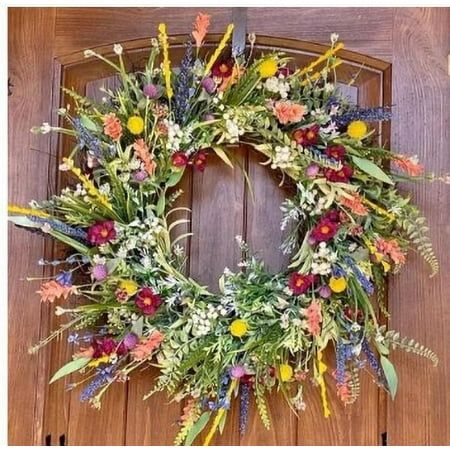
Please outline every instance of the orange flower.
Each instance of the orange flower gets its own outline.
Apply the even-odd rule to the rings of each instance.
[[[116,117],[115,113],[108,113],[103,118],[104,130],[104,134],[110,137],[117,142],[121,138],[122,134],[122,126],[120,120]]]
[[[73,286],[64,286],[60,284],[55,280],[51,280],[42,284],[40,290],[36,292],[41,295],[41,302],[48,302],[53,303],[55,299],[62,297],[65,299],[67,299],[69,295],[76,292],[76,288]]]
[[[153,156],[150,152],[149,148],[146,144],[142,138],[135,141],[133,145],[133,149],[135,150],[137,156],[141,159],[144,164],[145,169],[147,173],[151,176],[154,172],[157,164],[153,160]]]
[[[375,242],[376,249],[385,256],[389,256],[395,264],[403,264],[406,262],[406,258],[398,243],[395,239],[387,240],[381,239],[383,238],[378,238]]]
[[[234,65],[232,69],[232,72],[231,76],[223,78],[222,82],[218,88],[217,89],[218,92],[224,91],[229,87],[236,83],[244,73],[245,71],[246,70],[242,67],[237,66],[239,65]]]
[[[73,354],[75,355],[73,355],[75,359],[81,358],[83,357],[92,358],[94,354],[94,348],[91,346],[87,348],[79,348],[81,349]]]
[[[142,340],[131,352],[132,357],[136,361],[142,361],[150,356],[153,352],[155,350],[159,347],[163,339],[164,335],[155,329],[149,337]]]
[[[274,112],[278,120],[282,124],[292,123],[295,122],[299,122],[303,117],[306,112],[306,107],[302,105],[288,101],[277,101],[274,106]]]
[[[352,198],[345,197],[343,196],[338,199],[341,205],[347,208],[356,215],[361,216],[367,216],[369,211],[368,210],[363,204],[361,199],[359,195],[355,193],[355,194],[352,195]]]
[[[210,24],[210,16],[206,14],[199,13],[196,18],[194,25],[194,31],[192,32],[197,48],[201,47],[201,46],[206,35]]]
[[[417,159],[414,157],[408,157],[404,155],[398,155],[398,159],[394,159],[392,163],[395,167],[411,176],[415,177],[422,175],[424,170],[422,165],[418,163]]]
[[[306,310],[305,314],[307,321],[307,328],[311,335],[316,336],[320,333],[320,324],[322,321],[321,308],[319,303],[314,300]]]

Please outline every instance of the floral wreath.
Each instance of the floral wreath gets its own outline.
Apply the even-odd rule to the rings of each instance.
[[[423,219],[416,207],[396,190],[395,182],[407,180],[435,180],[443,178],[425,174],[417,159],[394,153],[378,145],[368,124],[391,119],[390,108],[360,108],[350,104],[337,90],[335,68],[342,62],[336,55],[344,45],[332,34],[330,50],[304,68],[293,68],[291,59],[278,52],[253,58],[254,36],[250,37],[249,54],[226,56],[234,25],[230,25],[212,55],[202,47],[211,18],[199,13],[179,69],[171,68],[166,24],[160,24],[144,70],[127,74],[120,44],[114,45],[115,61],[86,49],[85,57],[97,57],[118,71],[122,85],[116,90],[104,90],[105,98],[99,104],[65,88],[73,106],[58,110],[67,127],[53,127],[46,123],[32,130],[43,134],[54,130],[77,140],[71,155],[63,159],[60,169],[71,173],[77,182],[49,200],[31,203],[29,208],[9,206],[10,220],[18,226],[42,231],[75,250],[65,259],[39,263],[62,268],[38,290],[43,302],[65,301],[67,306],[56,306],[56,315],[67,315],[70,320],[29,351],[34,352],[64,332],[71,331],[67,340],[77,346],[73,359],[55,373],[51,382],[78,371],[82,378],[69,388],[84,384],[80,398],[98,408],[108,386],[127,379],[132,371],[154,365],[161,370],[147,397],[163,389],[184,406],[175,443],[190,445],[205,427],[209,428],[204,444],[208,445],[217,429],[222,431],[232,396],[240,396],[240,433],[246,432],[250,396],[254,396],[263,424],[271,427],[265,394],[279,388],[294,411],[304,410],[303,389],[309,379],[319,388],[325,418],[330,415],[324,373],[331,372],[339,398],[347,405],[358,398],[360,369],[367,368],[379,386],[396,395],[397,376],[388,356],[391,349],[400,348],[425,356],[437,365],[437,356],[430,350],[379,324],[376,309],[387,315],[383,300],[385,275],[399,271],[410,247],[415,247],[430,265],[433,275],[439,271]],[[295,194],[282,203],[282,228],[290,230],[280,249],[291,257],[288,269],[271,275],[242,239],[238,239],[243,258],[236,273],[226,268],[220,280],[220,293],[212,293],[184,273],[186,257],[179,243],[186,235],[173,239],[173,228],[187,220],[171,221],[175,200],[182,192],[174,190],[186,169],[207,170],[207,152],[214,152],[228,165],[232,166],[232,144],[248,143],[267,158],[267,164],[296,186]],[[332,346],[335,353],[335,369],[331,371],[323,358],[325,348]]]

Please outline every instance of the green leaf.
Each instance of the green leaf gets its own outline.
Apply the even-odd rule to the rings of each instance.
[[[398,383],[398,378],[395,369],[393,365],[389,360],[389,359],[384,356],[380,356],[380,360],[383,371],[386,378],[390,394],[392,399],[394,399],[397,391]]]
[[[377,179],[384,182],[389,184],[394,185],[394,183],[390,177],[374,163],[366,159],[355,156],[352,156],[353,161],[358,168],[364,172]]]
[[[138,337],[142,337],[143,327],[143,316],[141,316],[135,321],[131,328],[131,332],[136,334]]]
[[[86,128],[91,131],[95,131],[94,132],[98,131],[97,125],[89,118],[86,116],[81,116],[81,122],[85,128]]]
[[[184,173],[184,168],[177,170],[170,175],[166,183],[166,187],[172,187],[176,185],[181,179]]]
[[[200,432],[204,429],[207,424],[211,414],[210,412],[204,412],[197,421],[192,427],[189,431],[185,441],[185,445],[190,446]]]
[[[91,358],[81,357],[69,362],[62,367],[54,374],[49,383],[50,384],[67,375],[83,368],[90,362]]]
[[[165,197],[165,193],[163,193],[159,198],[157,203],[156,206],[156,212],[157,216],[162,216],[164,212],[165,208],[165,202],[166,198]]]
[[[230,167],[233,168],[233,164],[231,162],[229,158],[222,148],[217,146],[214,146],[213,148],[215,152],[222,160],[226,164]]]
[[[9,215],[8,220],[16,225],[26,227],[35,228],[39,228],[43,225],[32,221],[25,216],[10,216]]]

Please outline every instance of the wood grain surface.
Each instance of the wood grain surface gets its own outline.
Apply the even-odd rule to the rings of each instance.
[[[247,435],[239,437],[237,404],[223,435],[216,438],[215,445],[381,445],[383,432],[388,445],[450,444],[450,358],[447,346],[450,336],[449,280],[446,274],[450,248],[449,187],[437,183],[418,187],[407,186],[429,219],[432,237],[443,269],[441,275],[428,280],[425,264],[413,252],[402,274],[389,282],[390,326],[436,350],[442,361],[438,369],[411,355],[397,352],[394,358],[401,382],[396,402],[387,401],[368,377],[362,379],[362,398],[353,406],[344,408],[336,397],[330,375],[327,382],[333,417],[323,419],[317,387],[307,386],[308,409],[297,418],[287,408],[282,399],[274,395],[268,400],[274,427],[265,431],[252,404]],[[431,171],[450,171],[449,141],[450,81],[446,67],[450,41],[450,9],[439,8],[247,8],[247,30],[264,36],[258,41],[266,48],[286,46],[299,62],[313,58],[309,53],[321,50],[316,44],[300,43],[294,39],[327,44],[331,32],[338,32],[347,49],[361,53],[342,52],[342,56],[366,66],[355,84],[360,103],[370,106],[391,103],[391,89],[395,115],[392,124],[392,148],[407,154],[418,154]],[[59,96],[59,83],[99,97],[98,87],[113,83],[110,69],[97,61],[82,59],[82,49],[98,47],[110,52],[112,43],[120,42],[133,48],[128,61],[130,67],[138,66],[149,37],[155,35],[158,22],[166,21],[170,33],[188,34],[198,9],[189,8],[9,8],[9,75],[14,86],[9,102],[9,202],[25,204],[32,198],[44,198],[68,182],[57,175],[57,159],[69,149],[70,141],[28,134],[31,126],[55,121],[55,109],[68,100]],[[48,376],[67,359],[71,349],[63,339],[37,356],[28,356],[26,348],[58,324],[49,307],[40,304],[35,293],[40,282],[23,282],[26,275],[43,276],[50,274],[35,264],[42,255],[58,255],[64,250],[38,236],[14,228],[9,229],[9,443],[13,445],[170,445],[174,436],[181,407],[160,394],[142,403],[142,396],[150,389],[155,370],[138,373],[127,383],[115,385],[99,412],[79,403],[79,391],[66,392],[64,381],[47,386]],[[179,228],[178,232],[194,231],[194,237],[184,240],[189,258],[187,273],[214,289],[225,266],[235,268],[240,255],[233,238],[242,234],[271,270],[277,271],[287,263],[278,248],[281,239],[279,206],[286,192],[279,187],[277,174],[260,165],[260,157],[243,146],[232,150],[240,164],[248,170],[255,196],[253,201],[238,167],[233,171],[211,155],[205,173],[187,171],[180,186],[185,193],[176,204],[192,207],[191,224]],[[211,33],[221,33],[232,17],[232,8],[202,8],[212,16]],[[341,81],[348,81],[359,67],[346,63],[338,69]],[[381,127],[380,141],[389,142],[390,125]],[[332,352],[328,352],[326,362],[333,367]],[[180,57],[180,50],[174,51],[174,62]],[[181,36],[172,40],[173,44],[183,41]]]

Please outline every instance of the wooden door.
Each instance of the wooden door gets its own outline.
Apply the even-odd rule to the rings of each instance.
[[[331,32],[338,32],[348,48],[340,54],[345,61],[337,73],[344,86],[354,79],[345,92],[364,106],[395,105],[392,143],[403,152],[427,156],[429,169],[450,168],[449,154],[444,152],[444,140],[448,137],[449,85],[443,58],[449,38],[450,18],[449,10],[373,8],[248,8],[246,18],[248,31],[257,33],[257,50],[282,49],[302,65],[322,52]],[[10,37],[10,75],[13,86],[10,101],[10,202],[23,203],[36,196],[40,198],[64,185],[64,179],[57,179],[57,161],[70,149],[70,141],[27,136],[27,129],[46,120],[56,123],[55,108],[68,102],[57,87],[61,84],[98,98],[101,86],[113,86],[115,82],[107,65],[84,59],[82,50],[93,47],[98,53],[111,54],[113,42],[121,42],[127,52],[129,69],[138,68],[159,22],[167,22],[170,33],[180,34],[171,41],[173,63],[178,61],[196,9],[155,8],[12,8],[9,13]],[[135,375],[128,383],[113,386],[99,412],[78,401],[79,391],[65,392],[64,382],[47,386],[48,376],[69,357],[70,349],[65,341],[57,342],[36,358],[25,354],[28,344],[55,327],[57,320],[31,296],[38,286],[20,281],[29,273],[38,276],[34,262],[44,254],[49,257],[65,250],[35,236],[27,236],[21,231],[11,229],[9,286],[10,344],[10,444],[85,445],[166,445],[172,442],[180,412],[179,404],[169,403],[163,394],[141,402],[155,374],[147,371]],[[393,326],[435,348],[444,363],[436,371],[408,355],[396,357],[402,382],[396,403],[388,402],[368,377],[363,382],[361,400],[347,409],[332,397],[332,418],[323,419],[317,389],[311,386],[306,396],[308,408],[297,420],[278,396],[269,399],[273,428],[266,432],[252,407],[248,433],[239,438],[236,409],[230,416],[225,432],[214,441],[219,445],[293,445],[449,443],[449,402],[434,383],[449,387],[448,357],[443,342],[450,337],[442,319],[450,310],[444,302],[444,276],[428,282],[423,266],[412,259],[405,275],[398,277],[389,291]],[[259,164],[258,156],[246,147],[235,148],[236,169],[232,171],[211,155],[204,173],[187,172],[181,183],[185,193],[180,201],[192,209],[190,229],[195,235],[185,243],[188,252],[190,275],[214,288],[224,267],[235,267],[238,257],[234,237],[241,234],[274,272],[287,264],[278,249],[281,239],[279,206],[285,195],[275,174]],[[448,199],[448,190],[434,185],[414,192],[419,203],[427,203],[426,211],[431,220],[432,231],[440,256],[449,250],[449,212],[438,203]],[[234,13],[231,8],[209,8],[213,23],[209,43],[215,43]],[[425,308],[424,300],[427,289],[434,295],[426,300],[429,321],[420,321],[416,308]],[[239,165],[248,171],[256,199],[251,198]],[[390,141],[390,126],[380,127],[380,142]],[[433,117],[434,130],[448,130],[438,134],[423,125],[423,117]],[[410,397],[419,390],[423,400],[415,404]],[[25,93],[32,90],[35,101],[31,106]],[[28,301],[24,309],[23,295]]]

